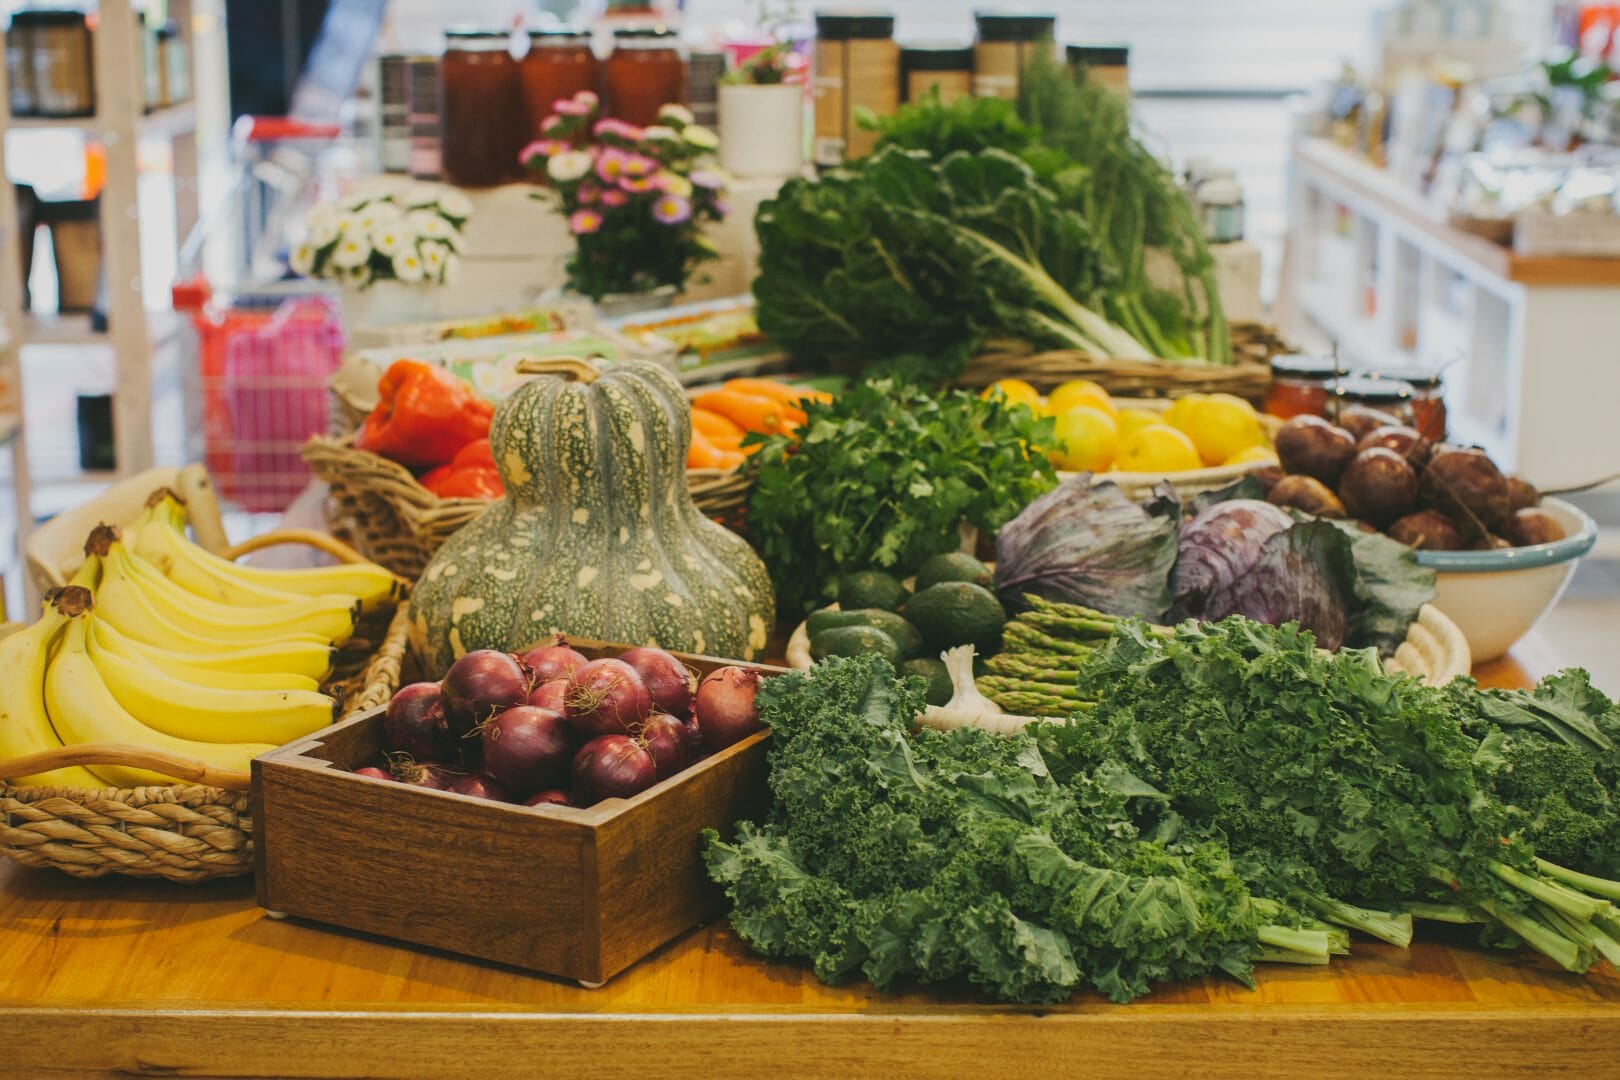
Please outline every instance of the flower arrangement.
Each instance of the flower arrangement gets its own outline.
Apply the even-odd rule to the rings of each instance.
[[[803,80],[807,64],[806,56],[789,42],[778,42],[767,46],[745,59],[722,77],[722,82],[729,85],[778,85]]]
[[[403,192],[370,193],[353,196],[341,203],[319,203],[305,216],[306,237],[289,258],[290,269],[303,276],[329,279],[362,290],[380,281],[396,281],[406,284],[455,284],[463,248],[462,229],[473,210],[470,201],[458,190],[421,184]]]
[[[724,218],[726,176],[712,160],[719,139],[713,131],[694,123],[692,112],[679,105],[666,105],[657,112],[658,123],[643,128],[600,115],[597,95],[584,90],[572,98],[557,101],[542,125],[543,138],[524,148],[520,158],[527,169],[543,178],[550,190],[535,197],[556,197],[577,245],[566,266],[569,284],[576,292],[597,301],[608,295],[646,292],[663,286],[684,287],[696,266],[718,254],[701,233],[704,225]]]

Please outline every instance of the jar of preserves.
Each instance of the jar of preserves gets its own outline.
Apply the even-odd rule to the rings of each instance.
[[[816,44],[814,64],[814,134],[811,157],[817,166],[832,167],[870,153],[877,143],[877,133],[861,126],[857,119],[863,108],[878,116],[892,115],[899,107],[901,95],[900,48],[894,37],[895,16],[884,11],[828,11],[816,13]]]
[[[49,117],[91,116],[95,113],[95,92],[92,53],[92,32],[85,12],[73,10],[28,10],[17,12],[12,19],[13,31],[21,28],[26,35],[30,56],[26,69],[30,72],[34,111],[37,115]]]
[[[1264,408],[1266,413],[1285,420],[1298,415],[1325,416],[1328,397],[1327,383],[1347,373],[1334,357],[1297,354],[1285,354],[1273,357],[1270,362],[1272,381],[1267,393]]]
[[[1122,95],[1129,96],[1129,47],[1125,45],[1085,45],[1071,44],[1066,47],[1067,64],[1073,73],[1083,72],[1086,77],[1097,82]]]
[[[471,187],[492,186],[519,178],[520,171],[518,156],[524,141],[522,94],[518,64],[509,50],[509,35],[502,31],[470,29],[446,30],[446,46],[440,65],[441,96],[440,125],[441,166],[444,177],[453,184]]]
[[[903,77],[904,99],[908,102],[917,102],[936,90],[943,105],[972,94],[973,48],[965,45],[927,43],[903,46],[901,52],[901,69]]]
[[[1017,100],[1020,95],[1023,71],[1041,49],[1055,58],[1054,32],[1056,19],[1054,15],[982,11],[975,13],[977,39],[974,48],[974,92],[976,96]]]
[[[659,109],[666,104],[686,104],[687,61],[679,45],[676,31],[663,27],[629,27],[614,30],[614,49],[604,68],[604,114],[634,125],[646,126],[655,123]]]
[[[1400,381],[1411,387],[1411,408],[1414,427],[1426,438],[1432,441],[1444,441],[1447,431],[1447,418],[1442,379],[1440,373],[1424,369],[1397,367],[1385,367],[1374,373],[1375,377]]]
[[[583,91],[599,92],[600,63],[592,49],[590,32],[577,28],[530,30],[528,50],[520,64],[520,78],[526,110],[526,138],[535,139],[542,137],[541,123],[554,112],[554,103]]]
[[[1367,376],[1351,376],[1336,379],[1328,383],[1326,418],[1335,423],[1340,423],[1347,411],[1357,407],[1375,410],[1393,417],[1399,423],[1414,426],[1413,389],[1410,384],[1400,380]]]

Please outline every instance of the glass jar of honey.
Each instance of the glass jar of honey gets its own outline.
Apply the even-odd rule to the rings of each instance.
[[[662,27],[628,27],[614,31],[614,49],[604,68],[604,114],[631,124],[645,126],[655,123],[659,109],[666,104],[684,104],[686,96],[687,63],[674,30]]]
[[[524,141],[525,124],[519,66],[509,50],[509,35],[502,31],[468,29],[446,30],[446,46],[440,65],[441,93],[440,139],[442,175],[452,184],[470,187],[492,186],[519,178],[521,172],[518,156]]]
[[[1344,375],[1345,371],[1334,357],[1297,354],[1286,354],[1273,357],[1270,361],[1272,380],[1266,396],[1264,408],[1266,413],[1284,420],[1299,415],[1324,416],[1328,397],[1327,383]]]
[[[1411,408],[1414,426],[1424,437],[1433,441],[1444,441],[1447,430],[1447,418],[1442,379],[1440,373],[1425,369],[1398,367],[1384,367],[1374,373],[1375,377],[1403,382],[1411,387]]]
[[[1333,380],[1327,384],[1328,401],[1325,418],[1337,424],[1346,411],[1358,406],[1387,414],[1402,424],[1415,427],[1413,405],[1413,387],[1404,381],[1380,377],[1352,376]]]
[[[569,98],[581,91],[598,92],[601,65],[592,49],[590,32],[577,28],[530,30],[528,50],[520,63],[520,78],[526,110],[526,138],[534,139],[542,138],[541,123],[554,112],[555,101]]]

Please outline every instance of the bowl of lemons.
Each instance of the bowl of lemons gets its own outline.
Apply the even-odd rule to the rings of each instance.
[[[1113,482],[1134,497],[1146,496],[1162,482],[1168,482],[1185,497],[1225,486],[1246,474],[1278,463],[1272,441],[1281,421],[1257,411],[1249,402],[1229,394],[1190,394],[1172,399],[1114,398],[1095,381],[1080,379],[1065,382],[1043,395],[1022,379],[1002,379],[985,388],[984,396],[997,394],[1054,420],[1055,445],[1047,454],[1060,474],[1091,472]]]

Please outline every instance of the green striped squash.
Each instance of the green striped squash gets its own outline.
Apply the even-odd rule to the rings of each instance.
[[[690,436],[690,405],[682,388],[664,368],[636,360],[603,368],[572,360],[531,363],[525,370],[544,370],[497,407],[491,431],[492,449],[507,492],[483,514],[450,537],[429,563],[410,600],[411,642],[428,673],[440,673],[467,651],[485,648],[514,651],[556,633],[748,660],[762,653],[774,620],[774,598],[765,566],[744,540],[702,515],[687,494],[685,464]]]

